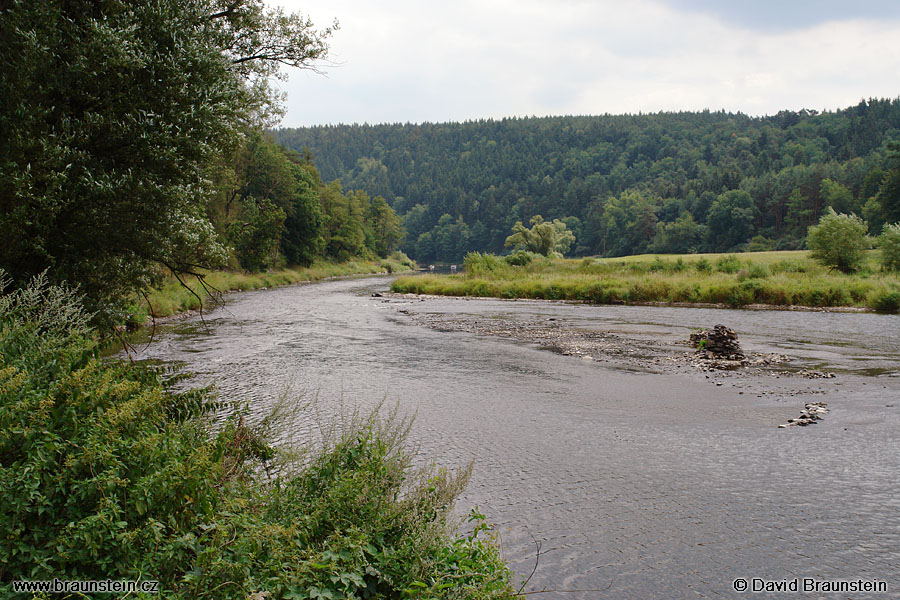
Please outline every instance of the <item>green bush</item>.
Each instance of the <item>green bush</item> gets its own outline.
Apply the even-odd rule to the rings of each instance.
[[[762,252],[775,250],[775,241],[761,235],[757,235],[751,238],[745,249],[746,252]]]
[[[880,252],[880,261],[883,268],[890,271],[900,271],[900,222],[895,224],[885,225],[882,234],[879,236],[878,241]]]
[[[508,269],[508,263],[502,259],[490,253],[470,252],[464,257],[464,268],[467,275],[477,277],[483,277],[504,272]]]
[[[648,265],[648,271],[653,272],[665,272],[669,271],[668,265],[667,261],[664,261],[661,257],[657,257]]]
[[[748,279],[762,279],[766,278],[770,275],[770,271],[766,265],[759,263],[749,262],[746,269],[739,270],[737,276],[739,281],[744,281]]]
[[[536,256],[540,256],[534,253],[522,250],[503,257],[507,264],[514,266],[526,266],[532,263]],[[589,261],[591,259],[584,259]]]
[[[732,274],[736,273],[741,270],[743,265],[737,256],[732,254],[729,254],[718,259],[716,263],[716,270],[723,273]]]
[[[869,301],[870,304],[876,311],[886,313],[896,313],[900,312],[900,290],[894,289],[874,294]]]
[[[821,217],[818,225],[809,227],[807,239],[807,245],[811,252],[811,257],[825,266],[846,273],[857,271],[863,265],[865,258],[865,251],[870,245],[867,236],[867,225],[863,220],[855,215],[837,214],[830,207],[827,213]]]
[[[30,285],[0,299],[0,392],[0,488],[0,535],[6,548],[0,561],[0,577],[104,579],[119,576],[134,579],[140,574],[174,584],[194,557],[202,524],[208,522],[219,502],[224,446],[220,440],[203,441],[198,427],[185,418],[196,412],[187,408],[203,406],[198,391],[181,398],[166,390],[161,372],[98,361],[92,354],[96,346],[75,295],[61,288],[49,287],[41,276]]]
[[[694,265],[695,269],[699,273],[711,274],[713,270],[713,266],[707,258],[703,257],[697,261]]]

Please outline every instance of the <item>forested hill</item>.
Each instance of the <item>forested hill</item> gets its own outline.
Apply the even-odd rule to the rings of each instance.
[[[517,118],[437,124],[344,125],[278,130],[277,141],[293,150],[309,149],[324,180],[340,179],[344,189],[359,189],[385,198],[403,218],[407,231],[406,250],[420,260],[458,260],[468,250],[501,251],[514,223],[536,216],[564,219],[577,236],[574,254],[622,255],[650,251],[733,250],[801,247],[808,226],[815,223],[827,207],[865,216],[875,234],[885,220],[897,221],[897,195],[896,156],[890,145],[900,139],[900,99],[873,99],[837,112],[783,111],[767,118],[709,111],[654,114]]]

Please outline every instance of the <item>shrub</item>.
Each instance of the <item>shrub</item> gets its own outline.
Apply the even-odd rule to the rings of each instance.
[[[484,277],[503,272],[508,268],[506,261],[490,253],[470,252],[464,257],[464,268],[467,275],[475,277]]]
[[[166,391],[161,372],[99,361],[93,357],[94,343],[75,294],[49,285],[40,277],[21,290],[2,297],[0,304],[0,379],[0,489],[0,538],[7,540],[0,571],[38,579],[59,578],[102,579],[120,576],[134,579],[140,573],[172,584],[192,560],[197,537],[217,504],[224,444],[199,441],[197,427],[185,419],[204,403],[196,391],[181,398]]]
[[[829,208],[827,213],[821,217],[818,225],[809,227],[807,239],[807,245],[811,252],[812,258],[829,268],[833,268],[845,273],[857,271],[863,264],[865,257],[865,251],[870,245],[867,236],[867,225],[862,219],[854,215],[838,214]]]
[[[775,241],[772,240],[761,235],[755,235],[750,241],[746,247],[746,252],[760,252],[775,250]]]
[[[768,268],[766,265],[759,263],[749,262],[747,268],[738,272],[738,278],[740,282],[748,279],[763,279],[768,277],[770,273]]]
[[[703,257],[698,260],[694,265],[697,272],[701,273],[710,274],[713,270],[713,266],[707,258]]]
[[[669,270],[669,264],[660,257],[656,257],[649,265],[648,270],[651,272],[664,272]]]
[[[885,225],[882,234],[879,236],[878,241],[880,252],[881,265],[885,270],[896,271],[900,271],[900,222],[895,224]]]
[[[507,264],[514,266],[527,266],[532,262],[537,255],[531,252],[521,250],[509,255],[504,258]],[[587,261],[591,259],[583,259]]]
[[[896,313],[900,312],[900,290],[892,289],[874,294],[869,301],[870,305],[878,312],[891,313]]]
[[[732,254],[720,257],[716,263],[716,269],[720,272],[731,274],[737,273],[742,268],[742,264],[738,257]]]

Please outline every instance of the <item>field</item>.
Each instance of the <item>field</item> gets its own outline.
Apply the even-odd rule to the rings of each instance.
[[[764,305],[772,307],[850,307],[888,312],[900,311],[900,277],[895,273],[882,272],[878,266],[876,252],[870,253],[865,267],[859,272],[849,275],[827,269],[810,259],[807,250],[735,254],[643,255],[618,258],[549,259],[523,253],[509,257],[472,253],[466,257],[464,275],[430,275],[397,278],[392,287],[393,292],[443,295],[572,300],[603,304],[663,302],[681,304],[710,304],[733,307]]]

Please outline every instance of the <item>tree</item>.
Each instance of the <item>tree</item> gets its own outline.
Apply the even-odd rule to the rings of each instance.
[[[811,257],[826,266],[847,273],[858,270],[863,263],[865,256],[865,251],[870,245],[867,236],[867,225],[863,220],[855,215],[839,214],[829,208],[820,220],[818,225],[810,226],[807,238],[807,246],[811,251]]]
[[[259,268],[267,268],[274,263],[275,256],[261,263],[254,259],[249,262],[244,259],[250,254],[270,256],[269,236],[247,236],[245,229],[249,220],[240,214],[250,198],[259,203],[266,201],[281,211],[282,228],[268,230],[277,236],[274,241],[290,264],[309,266],[322,248],[322,216],[318,189],[323,186],[314,165],[294,152],[288,151],[274,143],[263,132],[251,131],[229,165],[217,171],[219,191],[209,205],[210,215],[218,231],[227,231],[243,268],[255,270],[247,264],[254,264]],[[247,246],[253,239],[266,244],[266,248],[252,250]],[[268,207],[259,206],[257,212],[262,215],[270,211]],[[241,249],[236,246],[236,233],[241,239]],[[240,221],[238,230],[232,226],[235,221]]]
[[[551,222],[544,221],[542,215],[536,215],[530,219],[531,229],[525,228],[521,221],[517,221],[513,227],[513,234],[506,238],[505,246],[513,247],[517,250],[525,250],[548,256],[555,253],[560,255],[564,254],[575,240],[575,237],[563,221],[556,219]]]
[[[893,223],[895,224],[886,225],[878,239],[881,257],[881,263],[884,269],[892,271],[900,271],[900,223]]]
[[[861,207],[854,199],[851,191],[846,186],[827,178],[822,180],[820,188],[820,198],[824,206],[833,208],[837,213],[855,213],[859,211]]]
[[[650,248],[651,252],[676,254],[696,252],[702,228],[694,220],[690,212],[684,211],[675,221],[665,224],[659,223],[657,227],[657,233]]]
[[[337,260],[348,260],[353,257],[366,255],[366,234],[363,224],[363,217],[365,209],[360,201],[360,197],[355,194],[344,195],[339,182],[333,181],[320,191],[320,198],[324,215],[325,231],[325,252],[328,256]]]
[[[753,229],[753,223],[758,211],[749,193],[742,190],[732,190],[719,195],[710,208],[707,220],[707,238],[710,249],[714,251],[729,251],[748,241]]]
[[[229,225],[228,237],[242,268],[252,272],[262,271],[273,266],[277,258],[277,252],[285,221],[285,212],[268,199],[256,199],[251,196],[243,200],[240,218]]]
[[[882,208],[882,213],[886,222],[893,223],[900,221],[900,142],[888,145],[892,151],[891,159],[895,165],[886,172],[878,193],[877,198]]]
[[[48,268],[53,281],[69,280],[88,294],[91,307],[110,315],[129,295],[158,281],[161,264],[180,274],[224,263],[225,253],[205,210],[211,188],[208,168],[217,158],[235,151],[248,127],[269,120],[277,106],[268,81],[282,64],[310,68],[327,53],[326,41],[333,29],[316,30],[307,19],[266,8],[262,0],[160,0],[145,3],[120,0],[49,0],[40,2],[16,1],[3,3],[0,52],[0,180],[0,264],[20,283]]]
[[[314,166],[309,162],[295,163],[291,165],[296,185],[293,203],[286,215],[284,232],[281,238],[281,249],[285,257],[290,264],[309,266],[321,251],[324,243],[323,234],[324,224],[318,189],[321,182]]]
[[[435,258],[435,251],[433,238],[431,232],[426,232],[419,235],[412,251],[417,261],[424,262],[429,262]]]
[[[401,220],[383,197],[376,196],[369,201],[366,214],[366,223],[372,234],[373,242],[372,249],[379,257],[386,257],[398,247],[405,237],[405,233]]]
[[[455,221],[451,215],[446,213],[439,218],[437,225],[431,230],[431,237],[434,247],[434,255],[437,260],[445,262],[460,261],[469,250],[470,240],[470,233],[469,228],[460,215]]]

